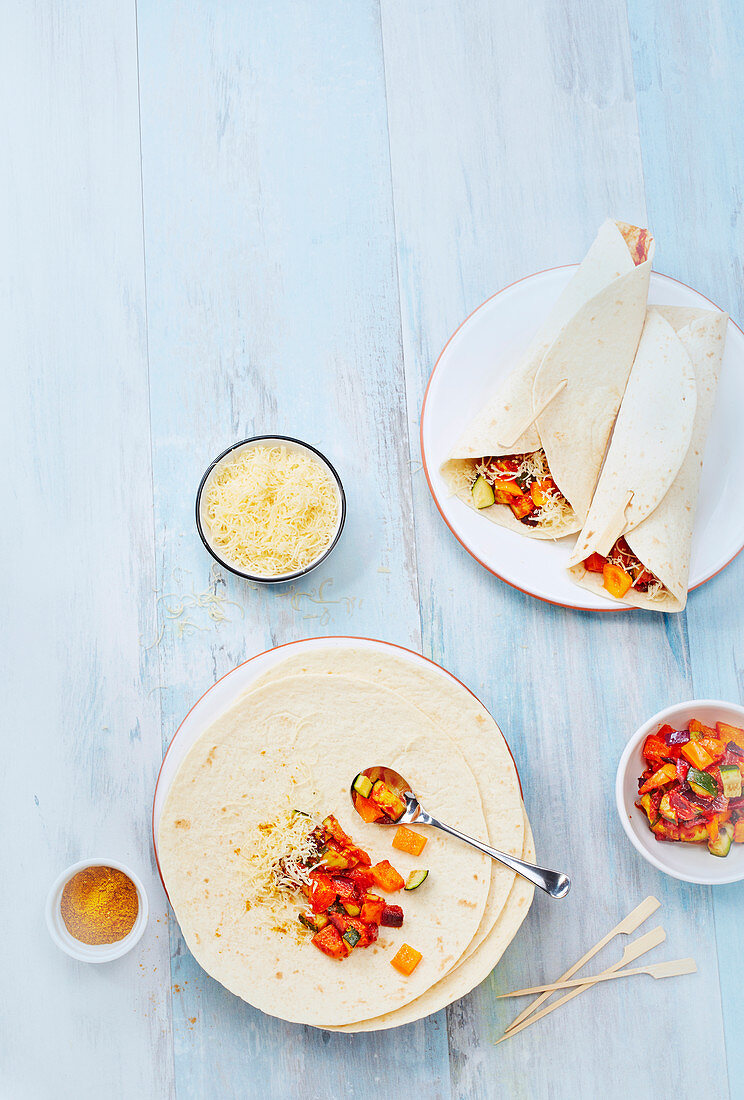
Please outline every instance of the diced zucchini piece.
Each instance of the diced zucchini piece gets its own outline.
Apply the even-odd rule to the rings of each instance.
[[[741,797],[742,793],[742,778],[739,769],[736,765],[722,765],[720,768],[724,797],[728,799]]]
[[[342,900],[341,905],[348,915],[354,917],[358,917],[361,912],[361,906],[349,901]]]
[[[346,929],[343,935],[343,939],[348,943],[351,948],[355,947],[361,938],[358,930],[352,927]]]
[[[648,818],[650,826],[655,825],[658,821],[660,816],[658,808],[654,803],[651,794],[647,793],[642,796],[637,804],[644,810]]]
[[[371,779],[363,773],[359,773],[354,780],[353,785],[353,790],[357,792],[364,798],[368,798],[374,785]]]
[[[729,823],[720,824],[718,836],[715,841],[708,841],[708,848],[711,854],[720,857],[724,857],[728,856],[733,838],[733,829]]]
[[[494,492],[492,487],[483,475],[479,475],[476,479],[471,489],[473,504],[476,509],[483,509],[494,504]]]
[[[676,811],[671,806],[669,793],[665,793],[662,798],[659,807],[659,811],[662,817],[671,822],[677,823],[678,817]]]
[[[408,876],[404,889],[407,891],[412,891],[418,888],[426,879],[429,873],[428,869],[413,870]]]
[[[687,781],[693,791],[701,797],[714,798],[718,795],[718,786],[714,777],[707,772],[701,771],[692,767],[688,770]]]
[[[313,932],[318,932],[324,928],[329,922],[329,918],[323,913],[315,914],[299,913],[299,919],[300,923]]]

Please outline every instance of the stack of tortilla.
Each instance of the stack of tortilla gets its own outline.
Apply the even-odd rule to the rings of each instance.
[[[534,887],[469,847],[430,828],[424,854],[415,858],[391,848],[394,829],[362,822],[352,807],[348,789],[355,773],[374,765],[390,765],[407,778],[429,811],[501,850],[534,861],[535,853],[515,766],[500,730],[485,708],[464,686],[435,665],[396,647],[350,639],[344,643],[319,641],[273,667],[199,738],[183,761],[170,788],[157,829],[157,853],[166,888],[188,946],[203,968],[229,989],[263,1011],[290,1021],[346,1031],[381,1030],[423,1018],[467,993],[490,973],[527,915]],[[389,859],[403,875],[422,865],[430,870],[428,879],[419,889],[389,898],[404,906],[402,929],[381,928],[378,942],[340,962],[324,956],[295,925],[285,928],[252,900],[244,863],[257,827],[288,807],[333,815],[375,862]],[[423,953],[423,960],[409,978],[398,974],[389,961],[404,941]]]

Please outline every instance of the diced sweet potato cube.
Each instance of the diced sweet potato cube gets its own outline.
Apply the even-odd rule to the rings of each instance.
[[[405,803],[395,790],[381,780],[377,780],[374,785],[370,797],[373,802],[377,804],[384,814],[392,820],[396,820],[405,812]]]
[[[420,962],[423,956],[420,952],[406,944],[403,944],[391,961],[391,965],[403,975],[410,976]]]
[[[603,569],[603,587],[614,597],[621,600],[632,586],[632,577],[621,567],[610,562],[605,562]]]
[[[712,758],[706,750],[700,746],[699,742],[691,741],[682,746],[681,753],[692,767],[697,769],[703,771],[713,763]]]
[[[395,892],[403,889],[405,883],[403,878],[392,866],[387,859],[371,867],[371,873],[375,884],[381,889],[387,892]]]
[[[395,833],[392,843],[393,847],[399,850],[410,854],[416,856],[420,854],[425,846],[428,838],[404,826],[399,826]]]
[[[722,722],[717,722],[716,727],[719,738],[727,743],[732,741],[744,750],[744,729],[739,728]]]
[[[385,816],[379,806],[369,798],[366,798],[355,792],[354,803],[355,808],[363,820],[367,823],[378,821]]]
[[[329,923],[312,937],[312,943],[325,954],[332,958],[341,959],[345,958],[350,954],[351,948],[343,939],[341,934],[333,923]]]

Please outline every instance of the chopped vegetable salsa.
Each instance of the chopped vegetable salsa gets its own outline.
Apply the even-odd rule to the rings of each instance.
[[[645,567],[630,549],[623,536],[616,541],[606,558],[595,552],[585,559],[583,565],[588,572],[601,573],[603,578],[603,587],[615,598],[622,599],[631,588],[651,598],[657,595],[667,593],[666,589],[650,570]]]
[[[551,476],[544,450],[539,450],[531,453],[494,457],[486,457],[473,464],[471,493],[474,506],[479,510],[497,504],[508,506],[516,518],[525,525],[531,527],[556,525],[572,514],[572,507],[558,488]]]
[[[675,730],[667,724],[646,738],[642,752],[647,767],[639,781],[639,798],[635,805],[645,813],[657,840],[705,844],[713,855],[726,858],[733,843],[744,843],[744,801],[742,785],[744,774],[744,730],[718,721],[714,730],[693,718],[685,730]]]
[[[300,923],[313,933],[312,944],[329,957],[340,960],[349,956],[353,949],[367,947],[377,940],[380,927],[400,928],[404,920],[403,909],[397,905],[389,905],[373,888],[389,893],[412,888],[386,859],[372,866],[371,857],[343,831],[335,817],[328,815],[312,834],[316,855],[307,861],[305,878],[300,887],[310,907],[299,914]]]

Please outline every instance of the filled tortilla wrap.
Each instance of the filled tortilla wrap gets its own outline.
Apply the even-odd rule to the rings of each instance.
[[[452,493],[493,522],[533,538],[554,539],[579,530],[585,518],[643,328],[654,244],[648,230],[609,220],[603,224],[591,248],[520,362],[466,429],[440,470]]]
[[[714,404],[725,341],[727,315],[717,311],[659,306],[651,308],[602,474],[586,521],[569,560],[569,572],[581,587],[621,600],[630,605],[660,611],[682,611],[686,604],[692,536],[704,448]]]

